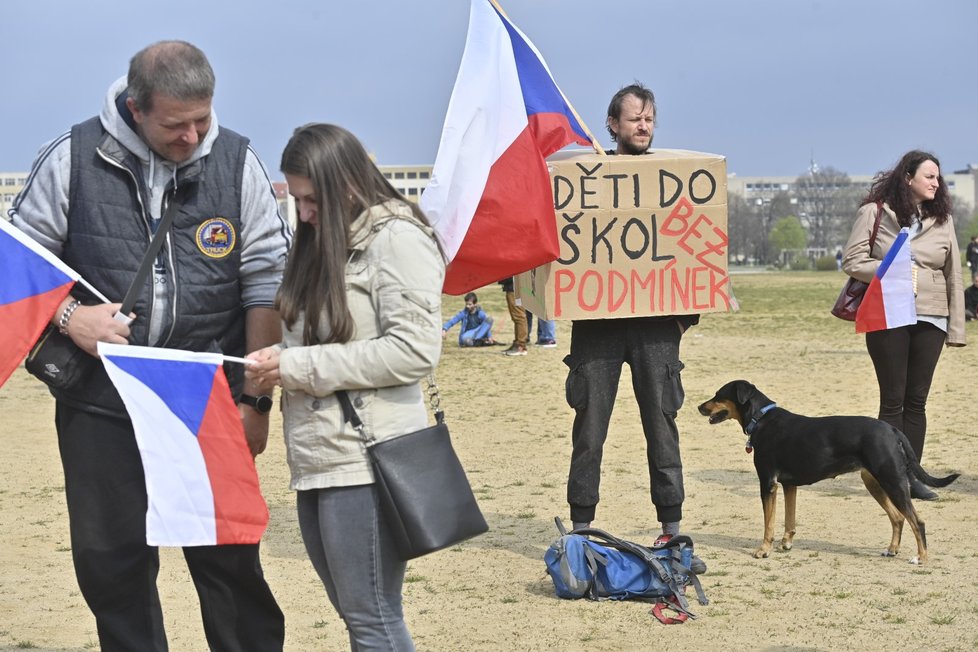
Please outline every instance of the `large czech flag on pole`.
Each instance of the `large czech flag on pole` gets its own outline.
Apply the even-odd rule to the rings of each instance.
[[[238,408],[234,404],[222,365],[224,357],[219,354],[197,353],[167,349],[99,343],[98,350],[109,376],[122,398],[132,421],[145,472],[148,506],[146,525],[148,544],[158,546],[186,546],[258,543],[267,525],[269,514],[260,490],[255,464],[247,446]]]
[[[25,357],[66,296],[80,276],[55,256],[5,219],[0,218],[0,386],[4,383]]]
[[[856,333],[864,333],[900,327],[917,323],[909,231],[903,227],[878,268],[865,293],[856,315]]]
[[[472,0],[466,45],[447,113],[431,180],[419,204],[433,224],[449,259],[443,291],[458,295],[556,259],[559,252],[550,179],[545,158],[571,142],[590,146],[592,140],[554,81],[539,51],[489,0]]]

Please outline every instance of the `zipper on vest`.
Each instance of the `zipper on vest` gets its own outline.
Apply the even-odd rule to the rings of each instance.
[[[120,162],[105,153],[97,146],[96,151],[100,157],[107,163],[125,172],[131,180],[136,190],[136,196],[140,211],[140,215],[143,220],[147,241],[147,247],[152,238],[152,228],[146,207],[143,200],[139,182],[134,173],[127,167]],[[146,317],[147,343],[149,344],[148,339],[153,308],[153,296],[151,291],[151,297],[147,309],[149,313]],[[155,289],[155,278],[153,286]]]
[[[176,324],[176,318],[177,296],[178,292],[176,275],[177,269],[175,264],[173,243],[171,239],[172,227],[166,234],[166,245],[167,243],[166,255],[170,271],[170,281],[172,288],[170,291],[170,310],[171,324],[169,329],[165,336],[161,338],[161,346],[166,346],[172,337]],[[177,191],[177,187],[176,168],[174,168],[172,187],[169,191],[164,190],[162,202],[168,209],[170,200],[174,197]]]

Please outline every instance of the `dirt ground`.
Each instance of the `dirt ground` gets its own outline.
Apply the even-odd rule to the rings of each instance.
[[[410,563],[404,594],[407,620],[420,650],[712,649],[717,650],[879,650],[908,647],[936,650],[978,649],[978,516],[974,507],[978,481],[974,396],[978,355],[978,326],[968,323],[972,346],[943,353],[928,404],[929,430],[923,465],[936,476],[958,470],[962,479],[940,492],[940,502],[916,504],[929,534],[931,562],[919,567],[906,563],[915,550],[908,530],[899,558],[879,557],[889,538],[888,520],[854,473],[800,490],[795,548],[758,561],[750,556],[762,532],[757,482],[742,432],[732,422],[710,427],[694,408],[727,380],[748,378],[782,407],[807,415],[875,414],[878,390],[862,338],[826,312],[844,279],[840,273],[735,274],[741,312],[709,315],[683,339],[685,404],[679,416],[687,495],[683,527],[710,568],[702,581],[711,604],[695,608],[699,618],[680,626],[659,625],[642,602],[559,601],[544,570],[542,555],[556,535],[553,516],[566,518],[565,485],[573,414],[562,397],[571,323],[559,322],[557,349],[532,348],[525,358],[502,357],[502,347],[461,350],[448,338],[439,372],[442,398],[454,439],[491,528],[485,536]],[[5,455],[0,460],[0,648],[59,651],[98,650],[94,622],[77,588],[72,571],[62,476],[53,426],[53,403],[43,387],[20,370],[0,392]],[[298,532],[281,439],[281,422],[276,416],[268,449],[259,459],[259,472],[272,519],[262,547],[265,572],[287,618],[287,651],[347,650],[347,637],[305,555]],[[601,500],[595,525],[625,538],[650,542],[658,530],[649,500],[643,437],[626,369],[605,452]],[[172,651],[205,651],[196,598],[179,550],[164,550],[159,584]],[[482,303],[496,318],[498,339],[508,341],[512,331],[498,285],[481,290]],[[462,307],[461,298],[446,296],[445,317]]]

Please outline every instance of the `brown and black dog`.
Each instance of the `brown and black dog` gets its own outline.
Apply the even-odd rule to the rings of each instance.
[[[869,492],[883,508],[892,524],[892,538],[884,556],[894,556],[898,553],[904,520],[909,522],[917,542],[917,554],[910,563],[924,563],[927,558],[925,526],[915,510],[910,496],[910,473],[930,487],[944,487],[960,476],[956,473],[937,479],[926,473],[917,461],[907,438],[901,431],[878,419],[858,416],[805,417],[782,409],[746,380],[735,380],[721,387],[712,398],[699,406],[699,412],[715,424],[731,419],[737,420],[749,438],[748,451],[753,447],[754,463],[759,480],[764,520],[764,540],[752,555],[756,558],[768,557],[773,546],[777,484],[783,485],[785,506],[785,530],[779,548],[789,551],[795,532],[795,515],[797,487],[858,470]]]

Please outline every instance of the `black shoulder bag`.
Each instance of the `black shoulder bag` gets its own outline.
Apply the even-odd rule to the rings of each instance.
[[[830,313],[838,318],[849,321],[855,321],[857,312],[867,288],[868,284],[849,276]],[[883,213],[882,202],[877,202],[878,209],[869,243],[870,255],[874,246]]]
[[[98,358],[92,356],[79,348],[59,326],[48,324],[26,358],[25,367],[28,372],[54,389],[69,390],[80,385],[87,379],[99,362]],[[179,193],[175,192],[159,224],[134,278],[124,298],[119,314],[127,315],[131,312],[140,288],[147,278],[181,202],[178,198]]]
[[[443,411],[438,408],[438,391],[432,376],[428,376],[429,394],[436,421],[435,425],[416,431],[378,441],[367,433],[345,390],[336,392],[346,420],[357,430],[369,455],[378,491],[381,510],[393,534],[401,559],[410,560],[453,545],[488,531],[488,526],[480,510],[461,464],[452,446]]]

